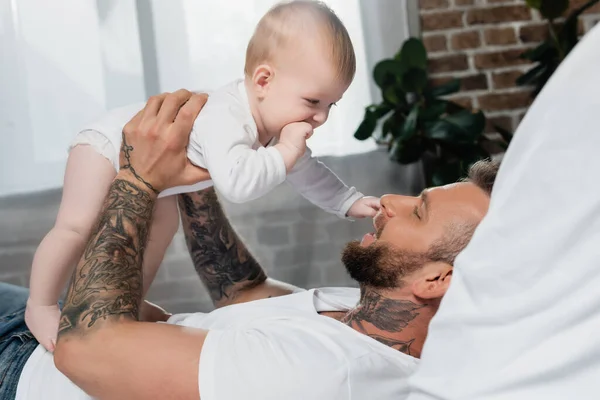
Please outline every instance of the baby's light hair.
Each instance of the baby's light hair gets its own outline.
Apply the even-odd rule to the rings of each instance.
[[[249,43],[246,51],[245,76],[251,77],[256,67],[263,63],[273,62],[278,50],[294,44],[292,40],[302,36],[308,37],[310,30],[308,25],[316,26],[319,30],[322,38],[326,40],[328,46],[331,50],[330,57],[340,79],[349,84],[353,80],[356,67],[356,61],[353,46],[346,28],[334,12],[324,2],[309,0],[295,0],[278,3],[274,6],[261,18]]]

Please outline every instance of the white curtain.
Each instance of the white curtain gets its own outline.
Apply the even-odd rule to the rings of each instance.
[[[143,100],[145,96],[135,0],[1,0],[0,8],[0,196],[61,187],[67,155],[67,145],[82,125],[114,107]]]

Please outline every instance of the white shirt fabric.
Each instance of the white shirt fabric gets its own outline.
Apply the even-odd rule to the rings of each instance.
[[[431,323],[419,369],[410,381],[411,391],[410,400],[533,400],[598,399],[600,395],[600,224],[600,127],[598,120],[600,105],[600,27],[596,27],[588,34],[560,67],[538,97],[521,124],[503,161],[493,192],[489,211],[466,249],[457,258],[451,285]]]
[[[397,351],[329,317],[319,315],[318,312],[345,311],[355,306],[359,298],[359,290],[354,288],[323,288],[221,308],[209,313],[178,314],[170,318],[168,323],[209,330],[200,357],[199,389],[202,400],[228,400],[235,399],[258,400],[298,400],[302,399],[321,400],[354,399],[403,400],[407,395],[407,378],[416,368],[419,360]],[[86,395],[55,369],[51,354],[39,346],[27,362],[20,378],[16,400],[70,400],[90,399]]]
[[[309,148],[286,177],[285,163],[278,150],[271,146],[263,147],[259,141],[257,127],[252,116],[243,80],[237,80],[211,93],[206,104],[194,123],[188,148],[188,157],[193,164],[208,169],[213,182],[201,182],[195,185],[171,188],[161,193],[159,197],[181,193],[197,191],[213,184],[223,197],[234,203],[242,203],[262,197],[286,180],[304,197],[324,210],[344,218],[352,204],[363,196],[353,187],[346,186],[329,168],[312,156]],[[103,118],[84,127],[83,132],[93,131],[101,133],[111,142],[116,150],[110,160],[118,172],[119,166],[118,156],[122,138],[122,128],[138,111],[144,107],[144,103],[137,103],[108,112]]]

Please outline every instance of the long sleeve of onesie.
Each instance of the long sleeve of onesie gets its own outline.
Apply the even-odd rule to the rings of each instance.
[[[332,171],[323,163],[313,156],[311,151],[308,147],[305,153],[290,172],[287,177],[287,181],[305,198],[325,211],[335,214],[341,218],[345,218],[348,211],[353,203],[364,196],[353,187],[349,187]]]

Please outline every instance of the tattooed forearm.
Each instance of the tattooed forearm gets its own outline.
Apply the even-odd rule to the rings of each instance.
[[[138,312],[142,296],[142,260],[148,236],[154,202],[153,198],[146,192],[129,181],[116,179],[112,184],[97,225],[93,231],[83,255],[73,274],[62,313],[59,328],[59,336],[91,328],[99,320],[106,320],[112,317],[119,318],[138,319]]]
[[[132,166],[131,164],[130,157],[131,157],[130,153],[134,150],[133,146],[128,146],[124,133],[122,133],[122,149],[125,159],[125,163],[119,167],[122,170],[128,170],[132,173],[135,178],[144,184],[156,194],[160,193],[150,183],[145,180],[140,176],[138,174]]]
[[[223,211],[213,187],[200,192],[180,195],[179,200],[182,222],[188,248],[196,270],[202,281],[208,289],[214,304],[218,306],[229,300],[233,299],[242,290],[258,285],[266,280],[266,276],[263,270],[236,234]]]

